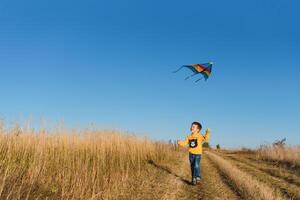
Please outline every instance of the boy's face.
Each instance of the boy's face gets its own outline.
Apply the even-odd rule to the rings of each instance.
[[[192,133],[196,133],[200,131],[198,126],[196,124],[192,124],[191,129],[190,129]]]

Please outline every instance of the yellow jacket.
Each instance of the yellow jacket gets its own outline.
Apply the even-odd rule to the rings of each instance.
[[[183,141],[179,141],[178,144],[181,146],[185,146],[189,145],[189,152],[192,154],[202,154],[202,143],[208,141],[210,136],[210,130],[206,130],[206,134],[204,135],[203,135],[200,133],[192,133],[186,137],[187,138]]]

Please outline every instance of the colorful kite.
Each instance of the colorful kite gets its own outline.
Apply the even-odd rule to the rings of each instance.
[[[174,71],[174,73],[178,72],[180,70],[185,67],[188,68],[193,71],[194,74],[191,75],[185,78],[185,80],[189,79],[189,78],[194,76],[198,74],[202,74],[204,76],[194,82],[198,82],[199,81],[204,77],[206,81],[210,76],[211,75],[213,62],[208,62],[210,63],[198,64],[184,65],[179,68],[178,70]]]

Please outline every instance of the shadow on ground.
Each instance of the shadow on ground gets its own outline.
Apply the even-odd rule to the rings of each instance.
[[[153,166],[160,170],[172,175],[177,178],[184,183],[188,185],[191,185],[191,182],[187,180],[175,173],[171,171],[168,167],[156,164],[153,160],[149,160],[148,163]]]

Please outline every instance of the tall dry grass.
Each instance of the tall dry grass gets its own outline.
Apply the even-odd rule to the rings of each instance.
[[[170,159],[172,152],[168,145],[131,135],[126,135],[113,131],[91,131],[87,130],[80,133],[68,132],[58,134],[41,132],[14,130],[4,130],[3,127],[0,131],[0,199],[91,199],[123,199],[135,190],[130,184],[130,180],[135,179],[139,180],[143,174],[144,168],[147,164],[148,160],[153,160],[157,161]]]
[[[261,146],[257,151],[256,154],[260,159],[274,161],[278,161],[286,163],[297,166],[300,166],[300,147],[292,146],[271,146],[263,145],[265,146]]]
[[[284,199],[280,193],[280,192],[257,180],[253,177],[245,172],[242,171],[228,161],[222,158],[214,153],[206,151],[207,156],[215,163],[223,174],[229,178],[241,193],[244,196],[248,199],[263,200],[277,200]]]

